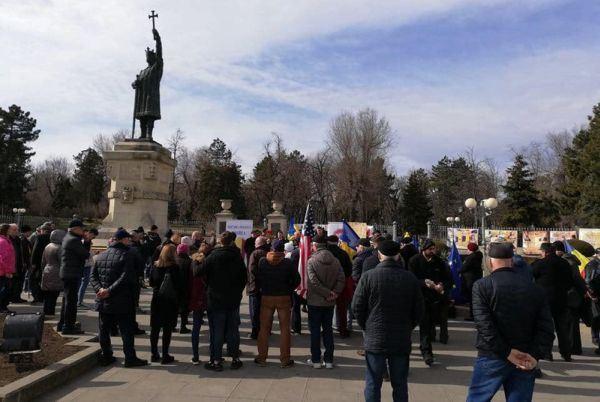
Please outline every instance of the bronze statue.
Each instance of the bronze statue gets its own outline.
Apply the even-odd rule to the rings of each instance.
[[[141,132],[140,139],[145,139],[152,140],[152,133],[154,125],[154,121],[161,119],[160,106],[160,81],[162,76],[163,70],[162,45],[160,36],[154,25],[154,19],[158,17],[152,9],[152,14],[148,16],[152,21],[153,28],[152,31],[154,39],[156,43],[156,51],[146,48],[146,58],[148,66],[137,75],[135,81],[131,84],[135,91],[134,119],[133,123],[132,138],[135,131],[135,119],[140,120]]]

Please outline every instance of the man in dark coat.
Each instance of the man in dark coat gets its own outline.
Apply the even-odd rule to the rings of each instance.
[[[438,318],[440,322],[440,342],[447,343],[448,339],[447,319],[448,301],[448,295],[451,290],[453,282],[451,273],[447,265],[436,253],[436,247],[434,242],[430,239],[426,239],[420,254],[413,256],[409,262],[409,269],[417,278],[420,281],[425,303],[425,307],[423,317],[419,325],[420,341],[420,349],[425,362],[429,367],[434,363],[434,359],[432,349],[432,341],[434,337],[435,325],[435,319]]]
[[[337,329],[341,338],[346,338],[350,336],[350,333],[348,327],[348,307],[352,299],[351,295],[353,291],[349,278],[351,278],[352,272],[352,262],[348,253],[339,247],[339,238],[335,234],[327,237],[328,249],[338,260],[342,267],[346,281],[344,290],[336,300],[335,312]]]
[[[147,361],[137,358],[134,346],[134,319],[132,312],[135,301],[135,295],[137,283],[136,262],[137,255],[131,252],[128,246],[131,235],[122,229],[115,233],[113,242],[107,250],[98,255],[92,269],[90,282],[96,294],[96,309],[99,313],[99,340],[102,352],[99,358],[100,365],[109,365],[115,362],[110,337],[111,328],[118,325],[123,343],[123,349],[125,356],[125,367],[134,367],[147,365]]]
[[[249,336],[252,339],[257,339],[260,328],[260,313],[261,295],[258,288],[256,287],[255,278],[256,271],[260,260],[267,255],[270,249],[270,246],[267,242],[267,238],[263,236],[258,236],[255,241],[255,248],[248,258],[247,277],[246,293],[249,297],[249,312],[251,323],[251,332]]]
[[[63,240],[61,248],[61,256],[60,277],[64,283],[63,298],[60,319],[58,325],[58,329],[64,334],[81,334],[84,332],[80,328],[76,328],[77,303],[79,283],[82,276],[85,263],[89,256],[89,252],[85,247],[83,243],[84,225],[80,219],[75,219],[70,222],[68,232]]]
[[[407,267],[409,261],[414,255],[418,254],[418,251],[414,245],[411,237],[407,236],[401,239],[400,244],[401,248],[400,253],[404,263],[404,266]]]
[[[559,352],[565,361],[571,361],[572,347],[572,342],[569,323],[568,296],[568,291],[575,286],[571,271],[571,267],[567,261],[557,256],[554,247],[551,243],[543,243],[540,248],[544,254],[543,258],[536,261],[532,265],[535,282],[546,291],[547,298],[550,305],[550,309],[554,323],[559,346]]]
[[[239,249],[233,244],[234,234],[226,231],[220,236],[219,240],[221,247],[215,248],[201,266],[198,273],[206,277],[209,327],[210,327],[210,361],[205,364],[205,368],[212,371],[222,371],[222,350],[223,344],[226,340],[228,353],[232,358],[231,369],[239,369],[243,365],[239,357],[239,330],[240,320],[239,309],[243,291],[247,282],[247,271]]]
[[[9,237],[12,243],[15,255],[15,270],[12,278],[9,299],[11,303],[22,303],[27,301],[21,298],[22,289],[25,272],[26,272],[25,261],[26,256],[24,254],[23,244],[17,224],[10,224]]]
[[[384,239],[383,237],[380,236],[372,238],[371,242],[373,249],[371,256],[366,257],[362,265],[362,274],[363,274],[376,267],[379,263],[378,253],[376,251],[379,245]]]
[[[399,244],[390,240],[385,240],[378,249],[378,254],[381,261],[377,268],[364,274],[357,287],[352,304],[352,308],[359,325],[364,331],[364,343],[366,363],[366,382],[364,394],[366,401],[379,401],[381,397],[381,387],[387,361],[394,401],[408,401],[407,377],[409,368],[409,359],[411,348],[411,335],[414,328],[421,320],[424,307],[423,297],[419,282],[412,273],[406,271],[399,262],[401,258]]]
[[[571,275],[573,279],[574,287],[570,288],[567,295],[568,321],[569,333],[571,337],[571,353],[575,355],[582,355],[582,346],[579,322],[583,310],[585,297],[587,290],[586,284],[584,279],[581,275],[579,267],[580,263],[578,259],[570,253],[566,253],[565,244],[561,241],[555,241],[553,245],[556,251],[557,256],[567,261],[571,269]]]
[[[600,248],[597,247],[595,256],[588,262],[584,269],[585,280],[591,300],[591,332],[592,342],[598,346],[593,353],[600,355],[600,344],[599,346],[600,338]]]
[[[470,315],[467,320],[473,321],[472,302],[471,304],[473,286],[476,281],[482,278],[483,274],[482,266],[483,260],[483,255],[476,243],[469,243],[467,246],[468,252],[467,256],[462,264],[462,267],[459,272],[462,278],[462,295],[469,301]]]
[[[352,277],[356,285],[359,281],[363,272],[363,266],[366,259],[372,255],[374,251],[369,240],[365,238],[361,238],[357,247],[357,253],[352,261]]]
[[[475,364],[467,401],[490,401],[498,390],[503,387],[507,401],[532,401],[537,361],[550,353],[554,337],[553,324],[544,291],[531,282],[523,280],[522,276],[512,269],[513,248],[511,243],[491,243],[488,254],[490,258],[492,273],[474,284],[473,291],[473,305],[474,319],[477,330],[476,346],[478,350],[478,356]]]
[[[296,292],[292,292],[292,304],[291,325],[292,333],[297,334],[297,335],[301,334],[301,305],[306,301],[299,296]],[[296,247],[290,254],[290,259],[295,270],[298,272],[298,268],[300,259],[300,248]]]
[[[251,237],[245,240],[244,243],[244,253],[246,257],[248,264],[251,255],[255,249],[256,247],[256,243],[255,245],[256,239],[260,236],[260,232],[259,230],[255,230],[251,232]]]
[[[45,248],[50,242],[50,234],[54,228],[50,222],[45,222],[40,229],[40,233],[35,238],[33,245],[31,256],[31,263],[29,283],[33,299],[33,303],[40,303],[44,301],[43,292],[41,288],[41,280],[44,267],[41,266],[42,256]]]

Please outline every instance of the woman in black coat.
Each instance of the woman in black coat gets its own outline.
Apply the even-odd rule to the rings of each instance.
[[[188,323],[190,290],[189,291],[190,271],[191,263],[192,261],[189,255],[189,248],[187,244],[180,243],[177,247],[177,254],[176,261],[179,268],[179,273],[178,277],[177,290],[179,296],[179,310],[181,323],[179,332],[182,334],[186,334],[191,332],[187,327]]]
[[[174,245],[170,244],[164,246],[161,251],[158,259],[153,266],[150,277],[150,285],[153,289],[153,294],[151,304],[151,317],[150,321],[151,331],[150,335],[151,351],[151,361],[166,364],[173,362],[174,358],[168,353],[173,329],[177,322],[179,303],[177,288],[179,281],[179,268],[176,262],[176,249]],[[158,352],[158,340],[161,328],[163,332],[162,337],[162,359]]]
[[[483,273],[482,267],[483,259],[483,255],[481,251],[479,251],[477,243],[468,243],[468,254],[463,263],[462,268],[459,272],[462,278],[461,294],[469,301],[470,313],[468,320],[472,320],[473,318],[471,298],[473,285],[477,280],[482,279]]]

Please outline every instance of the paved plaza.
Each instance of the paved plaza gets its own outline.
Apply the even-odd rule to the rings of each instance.
[[[174,334],[171,351],[177,360],[174,364],[164,366],[157,364],[137,369],[126,369],[121,366],[122,354],[117,346],[118,364],[108,368],[99,367],[47,395],[43,401],[278,401],[362,401],[364,366],[363,359],[355,353],[361,342],[360,333],[355,331],[350,339],[336,339],[335,370],[315,370],[304,364],[309,355],[309,339],[307,327],[303,326],[303,335],[293,337],[292,357],[298,364],[290,369],[280,369],[278,363],[278,338],[276,330],[272,337],[269,364],[266,368],[256,367],[252,361],[256,350],[256,342],[248,339],[249,323],[247,299],[242,304],[241,348],[245,367],[233,372],[226,364],[224,372],[215,373],[190,363],[191,353],[189,335]],[[474,344],[475,331],[472,323],[458,320],[450,322],[450,341],[448,345],[434,344],[434,350],[439,363],[432,368],[426,368],[418,353],[418,343],[413,344],[409,387],[410,401],[464,401],[475,355]],[[556,362],[542,362],[545,377],[536,383],[535,401],[600,401],[600,356],[594,356],[588,329],[582,326],[584,356],[575,356],[575,363],[565,363],[555,354]],[[96,332],[96,312],[79,309],[79,316],[85,331]],[[148,335],[135,338],[139,357],[150,359]],[[205,363],[208,353],[208,337],[206,325],[201,334],[201,358]],[[383,400],[391,400],[391,388],[389,383],[383,383]],[[142,307],[149,311],[150,291],[146,290],[142,297]],[[144,329],[148,330],[149,314],[137,316]],[[92,293],[88,292],[88,303],[92,304]],[[493,401],[504,400],[503,395],[498,395]],[[32,308],[18,306],[19,311]],[[116,345],[121,339],[113,338]],[[416,332],[413,339],[419,339]]]

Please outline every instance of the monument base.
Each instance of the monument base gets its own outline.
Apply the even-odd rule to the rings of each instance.
[[[160,233],[166,232],[168,223],[167,218],[168,211],[169,189],[171,183],[176,162],[171,156],[170,151],[154,141],[129,139],[115,144],[113,151],[104,151],[103,156],[107,169],[107,173],[111,181],[108,194],[109,204],[109,212],[100,229],[99,243],[104,242],[120,227],[130,230],[143,226],[146,231],[153,225],[157,225]]]

